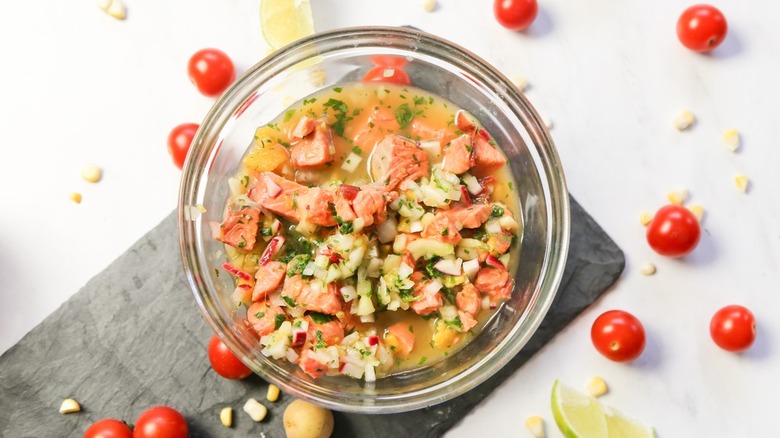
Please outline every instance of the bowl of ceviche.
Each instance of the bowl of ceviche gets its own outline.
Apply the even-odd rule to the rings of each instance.
[[[502,75],[477,56],[443,39],[411,29],[370,27],[344,29],[315,35],[287,46],[255,65],[219,99],[198,130],[184,167],[179,207],[181,251],[186,273],[202,315],[234,353],[259,375],[296,396],[336,410],[370,413],[386,413],[417,409],[447,400],[478,385],[505,365],[529,340],[551,305],[563,273],[569,238],[569,204],[562,168],[548,132],[527,99]]]

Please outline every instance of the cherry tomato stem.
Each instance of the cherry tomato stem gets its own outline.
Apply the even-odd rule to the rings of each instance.
[[[722,12],[713,6],[705,4],[697,4],[686,9],[680,16],[677,23],[677,34],[680,41],[685,47],[691,50],[699,52],[706,52],[718,47],[726,37],[728,28],[726,19]]]
[[[639,320],[630,313],[619,310],[610,310],[599,316],[594,322],[591,329],[591,339],[594,346],[601,354],[612,361],[621,362],[628,362],[634,360],[640,356],[644,349],[646,340],[644,328]]]

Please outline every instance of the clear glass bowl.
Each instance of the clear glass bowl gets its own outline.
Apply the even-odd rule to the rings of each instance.
[[[502,74],[472,53],[446,40],[412,29],[371,27],[343,29],[315,35],[283,48],[254,66],[221,97],[201,125],[184,166],[179,204],[180,244],[184,267],[194,295],[203,316],[233,352],[257,373],[290,394],[332,409],[366,413],[389,413],[421,408],[451,399],[478,385],[503,367],[530,339],[551,305],[562,275],[569,242],[569,204],[562,167],[549,134],[529,102]],[[209,232],[208,221],[221,221],[228,190],[227,179],[234,173],[257,128],[275,118],[291,103],[325,87],[357,81],[372,67],[371,57],[378,55],[402,56],[410,62],[405,68],[414,85],[446,98],[478,117],[508,156],[522,209],[523,231],[514,293],[509,301],[500,307],[479,335],[457,353],[427,367],[382,378],[373,384],[344,377],[309,378],[295,365],[266,358],[260,352],[256,336],[243,322],[243,315],[230,305],[228,297],[234,288],[230,275],[218,275],[224,252]],[[191,207],[203,205],[207,212],[200,214]]]

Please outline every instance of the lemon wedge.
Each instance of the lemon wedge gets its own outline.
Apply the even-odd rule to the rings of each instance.
[[[554,419],[563,435],[568,438],[655,438],[654,429],[626,417],[615,410],[601,404],[595,398],[579,392],[561,383],[556,380],[553,387],[551,404]]]
[[[260,19],[263,37],[272,49],[276,50],[290,43],[314,33],[312,13],[309,0],[262,0],[260,7]]]

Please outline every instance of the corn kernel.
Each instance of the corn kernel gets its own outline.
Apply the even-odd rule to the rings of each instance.
[[[653,219],[653,215],[647,211],[643,211],[640,215],[640,221],[643,226],[647,226],[652,220]]]
[[[318,87],[322,87],[325,83],[327,79],[327,74],[322,68],[314,70],[310,73],[310,78],[312,85]]]
[[[646,276],[654,275],[656,272],[656,266],[651,263],[647,263],[640,268],[640,273]]]
[[[587,385],[587,391],[590,395],[594,397],[598,397],[605,394],[608,390],[608,388],[605,381],[599,377],[593,376],[588,380]]]
[[[511,80],[513,84],[517,87],[519,91],[523,92],[528,86],[529,83],[527,79],[521,76],[514,76]]]
[[[226,407],[221,410],[219,415],[222,425],[226,427],[232,427],[233,414],[233,410],[232,407]]]
[[[553,128],[553,123],[550,117],[546,116],[544,116],[542,117],[545,127],[549,130]]]
[[[72,399],[65,399],[61,404],[59,411],[60,413],[65,414],[71,413],[80,412],[81,408],[79,404],[76,400]]]
[[[688,196],[688,191],[684,189],[676,190],[667,193],[667,198],[670,203],[676,205],[681,205],[687,200]]]
[[[682,131],[687,129],[692,126],[695,120],[694,115],[690,111],[684,110],[677,114],[673,120],[673,125],[678,131]]]
[[[436,0],[423,0],[422,5],[423,9],[427,12],[433,12],[436,8],[437,3]]]
[[[267,400],[271,402],[275,402],[278,400],[280,393],[280,389],[276,386],[272,384],[269,384],[267,391]]]
[[[82,200],[82,196],[80,193],[74,192],[69,195],[69,199],[75,203],[78,204],[80,204]]]
[[[739,149],[741,141],[740,140],[740,135],[736,129],[729,129],[723,132],[722,138],[726,146],[729,151],[734,152]]]
[[[82,169],[81,175],[84,180],[88,182],[95,183],[99,181],[102,177],[102,172],[100,168],[96,165],[91,163],[87,165]]]
[[[735,183],[737,187],[741,192],[746,193],[750,182],[747,176],[741,175],[737,175],[734,179]]]
[[[253,421],[258,422],[262,421],[266,417],[267,413],[267,408],[256,400],[251,398],[246,401],[243,407],[244,412],[248,414],[252,419]]]
[[[539,416],[531,416],[526,419],[525,424],[526,427],[535,438],[545,438],[544,424],[543,419]]]
[[[98,7],[103,11],[112,17],[119,20],[124,20],[126,17],[126,13],[127,11],[125,6],[121,0],[98,0]]]
[[[703,207],[699,205],[692,205],[687,208],[696,216],[696,217],[699,222],[701,222],[703,218],[704,214],[705,211]]]

